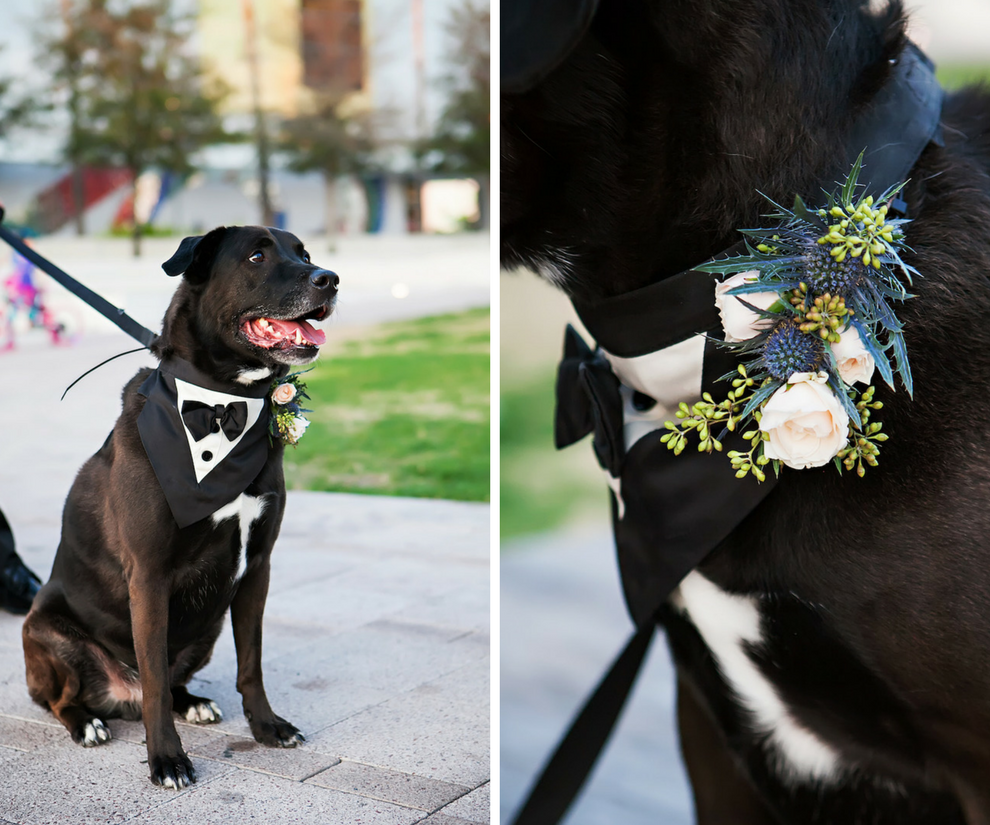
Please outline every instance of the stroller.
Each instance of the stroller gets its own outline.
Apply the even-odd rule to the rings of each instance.
[[[52,343],[58,345],[73,343],[68,331],[66,323],[55,316],[46,305],[42,292],[33,279],[34,265],[20,254],[13,252],[14,272],[3,281],[2,295],[4,304],[3,313],[0,317],[0,350],[12,350],[15,346],[15,323],[18,313],[24,312],[32,328],[43,328],[48,332]]]

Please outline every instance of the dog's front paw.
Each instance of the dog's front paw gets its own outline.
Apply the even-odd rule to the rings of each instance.
[[[74,741],[86,747],[94,747],[109,742],[112,738],[111,732],[101,720],[97,718],[93,718],[80,725],[77,729],[72,732],[72,737]]]
[[[196,782],[196,774],[191,762],[185,754],[180,752],[177,756],[165,756],[149,757],[150,778],[153,783],[160,786],[177,790],[187,787],[191,784]]]
[[[189,706],[186,711],[184,717],[188,722],[196,724],[208,724],[219,723],[223,718],[222,712],[217,704],[210,700],[205,700]]]
[[[295,726],[278,716],[274,716],[268,721],[250,720],[250,726],[253,735],[257,742],[273,747],[292,748],[305,741],[305,737]]]

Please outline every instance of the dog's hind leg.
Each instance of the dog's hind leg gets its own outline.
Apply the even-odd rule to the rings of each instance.
[[[181,716],[188,722],[196,724],[212,724],[222,721],[223,715],[219,706],[211,699],[190,694],[184,685],[171,687],[173,711]]]
[[[214,630],[201,641],[184,649],[180,652],[171,668],[171,682],[172,710],[188,722],[196,724],[212,724],[222,721],[223,715],[218,704],[209,698],[193,695],[187,690],[186,685],[192,676],[209,662],[214,642],[223,624],[218,622]]]
[[[694,795],[697,825],[776,825],[778,821],[758,796],[741,772],[715,723],[695,696],[693,688],[682,679],[678,679],[677,694],[677,715],[681,747]]]
[[[68,657],[60,654],[76,649],[84,650],[84,645],[77,648],[70,641],[68,635],[59,631],[58,621],[42,612],[32,610],[21,629],[29,694],[36,703],[48,708],[70,733],[72,740],[86,748],[106,743],[112,738],[109,729],[86,705],[83,699],[85,687],[78,662],[70,661]]]

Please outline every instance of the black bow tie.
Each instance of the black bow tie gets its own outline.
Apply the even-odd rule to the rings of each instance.
[[[182,406],[181,415],[186,427],[197,442],[210,433],[222,429],[228,440],[233,441],[243,432],[247,419],[248,410],[246,402],[233,402],[226,405],[209,405],[195,401],[185,401]]]
[[[572,326],[567,325],[564,356],[559,366],[556,385],[555,446],[561,449],[579,440],[589,433],[594,433],[594,449],[600,464],[615,477],[619,477],[624,452],[622,402],[619,390],[619,382],[601,351],[591,349]]]

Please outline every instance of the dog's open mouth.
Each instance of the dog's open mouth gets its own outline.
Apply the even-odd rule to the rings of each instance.
[[[249,318],[242,321],[240,329],[251,344],[266,349],[287,349],[297,347],[319,347],[325,343],[326,336],[323,331],[312,326],[309,321],[322,321],[329,313],[329,306],[325,304],[295,319],[281,319],[261,317]]]

